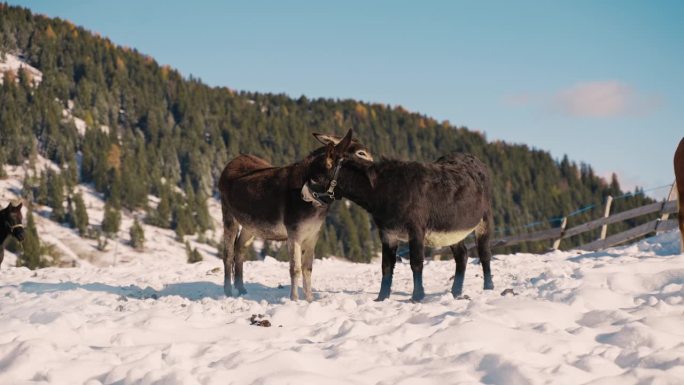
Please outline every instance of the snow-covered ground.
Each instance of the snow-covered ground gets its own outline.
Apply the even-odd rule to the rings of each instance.
[[[248,294],[241,298],[224,298],[222,290],[222,275],[219,259],[209,259],[192,266],[184,262],[184,256],[138,254],[128,262],[109,267],[48,268],[34,272],[26,269],[3,266],[0,279],[0,383],[99,384],[447,384],[681,384],[684,377],[684,255],[677,254],[677,233],[668,233],[637,244],[596,253],[555,252],[543,255],[497,255],[493,264],[497,291],[483,292],[479,266],[472,260],[467,272],[465,291],[471,300],[454,300],[447,291],[454,268],[452,261],[428,262],[425,270],[427,299],[421,304],[410,303],[410,268],[406,263],[397,266],[393,297],[382,303],[374,302],[380,280],[379,266],[318,259],[314,266],[315,303],[292,302],[286,298],[289,292],[288,265],[269,258],[262,262],[248,262],[245,266]],[[249,318],[262,313],[272,327],[251,326]],[[512,288],[518,296],[500,296],[502,289]]]
[[[631,245],[594,253],[556,252],[545,254],[496,255],[492,265],[496,290],[483,292],[480,266],[473,259],[467,268],[464,292],[470,299],[454,300],[448,291],[455,264],[451,261],[430,261],[425,267],[426,300],[418,305],[409,301],[412,286],[410,268],[407,263],[397,264],[392,297],[383,303],[374,302],[380,283],[380,264],[355,264],[331,259],[315,260],[313,282],[316,299],[313,303],[289,301],[289,265],[270,259],[245,264],[247,296],[227,299],[222,291],[222,266],[210,246],[194,243],[205,256],[204,262],[188,265],[183,245],[173,240],[173,232],[146,226],[147,250],[136,252],[123,241],[113,242],[105,254],[95,250],[94,241],[81,240],[73,231],[36,215],[41,237],[72,253],[79,263],[73,268],[50,268],[34,271],[14,267],[15,256],[9,255],[0,269],[0,384],[378,384],[683,384],[684,375],[684,254],[679,254],[678,232],[668,233]],[[83,185],[93,225],[100,222],[101,200]],[[0,180],[0,194],[3,203],[19,190],[18,181]],[[271,323],[269,328],[249,324],[254,314]],[[126,240],[132,213],[126,213],[121,233]],[[503,289],[512,289],[517,295],[500,296]]]

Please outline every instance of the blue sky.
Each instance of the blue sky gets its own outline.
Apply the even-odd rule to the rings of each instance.
[[[673,182],[672,155],[684,131],[684,19],[684,1],[421,1],[286,1],[128,1],[46,1],[8,1],[46,15],[61,17],[112,39],[116,43],[132,47],[205,82],[241,90],[284,93],[294,96],[348,98],[391,104],[486,133],[488,139],[522,143],[551,152],[556,159],[566,154],[573,160],[590,163],[602,176],[617,172],[624,187],[655,187]]]

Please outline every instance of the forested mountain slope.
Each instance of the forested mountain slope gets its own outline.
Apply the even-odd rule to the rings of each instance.
[[[596,176],[591,167],[575,164],[566,158],[557,162],[548,153],[527,146],[488,141],[483,134],[392,106],[349,100],[294,98],[279,94],[261,94],[207,86],[194,77],[185,78],[177,71],[131,48],[123,47],[63,20],[34,15],[26,9],[0,4],[0,62],[15,56],[43,73],[39,83],[28,70],[6,71],[0,90],[0,164],[20,164],[40,153],[59,164],[64,171],[43,176],[49,186],[62,182],[63,194],[54,197],[41,189],[40,177],[25,181],[26,190],[35,191],[34,198],[56,207],[64,205],[76,183],[91,183],[107,196],[109,210],[148,208],[148,193],[160,197],[160,204],[149,210],[147,221],[160,226],[174,228],[183,235],[210,227],[205,199],[216,193],[216,180],[227,161],[240,153],[253,153],[280,165],[297,160],[318,146],[311,132],[343,132],[353,126],[359,138],[371,148],[374,155],[428,161],[452,151],[469,151],[490,165],[493,174],[495,222],[499,231],[509,231],[539,219],[561,216],[587,204],[601,205],[607,195],[622,195],[616,177],[609,183]],[[366,213],[355,205],[336,204],[318,246],[318,255],[340,254],[357,261],[367,261],[379,245]],[[643,204],[643,197],[622,200],[616,210]],[[613,226],[610,231],[618,231],[622,226]]]

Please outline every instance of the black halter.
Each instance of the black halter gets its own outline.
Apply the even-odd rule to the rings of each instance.
[[[328,205],[332,203],[336,198],[335,197],[334,191],[337,184],[337,180],[340,170],[342,166],[343,158],[340,158],[337,162],[333,173],[333,177],[330,182],[329,186],[325,192],[316,192],[312,187],[309,180],[306,184],[311,192],[314,199],[323,205]]]
[[[12,225],[9,220],[5,219],[5,224],[11,234],[15,229],[20,228],[24,228],[23,224],[19,223]]]

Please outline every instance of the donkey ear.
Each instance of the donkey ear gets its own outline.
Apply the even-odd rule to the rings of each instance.
[[[320,142],[325,145],[329,145],[330,144],[335,145],[339,143],[341,139],[338,137],[333,135],[317,133],[313,133],[313,136]]]
[[[21,210],[23,206],[23,202],[21,202],[16,206],[15,205],[15,209],[18,211]]]
[[[346,151],[349,147],[352,141],[353,131],[354,130],[350,128],[346,135],[340,141],[340,142],[335,145],[335,148],[336,152],[341,153]]]

